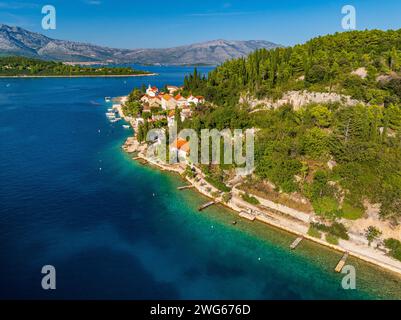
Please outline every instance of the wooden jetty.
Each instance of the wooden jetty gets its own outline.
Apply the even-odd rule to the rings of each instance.
[[[345,265],[347,259],[349,255],[349,252],[345,252],[343,256],[339,262],[338,263],[335,269],[335,271],[339,273],[339,271],[340,273]]]
[[[241,211],[239,214],[239,216],[248,220],[253,221],[256,219],[255,215],[251,213],[249,213],[245,211]]]
[[[296,248],[304,238],[302,237],[303,236],[299,237],[296,239],[295,240],[290,246],[291,251],[292,250],[296,249]]]
[[[182,190],[194,188],[194,186],[192,185],[188,185],[186,186],[182,186],[177,188],[177,190]]]
[[[204,204],[198,208],[198,211],[201,211],[209,207],[210,206],[211,206],[217,203],[217,201],[211,201],[209,202],[208,202]]]

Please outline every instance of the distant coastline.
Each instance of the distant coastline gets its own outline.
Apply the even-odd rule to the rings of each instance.
[[[109,77],[107,78],[114,77],[136,77],[153,76],[157,76],[160,74],[154,73],[149,73],[145,74],[141,74],[123,75],[32,75],[4,76],[0,76],[0,78],[96,78]]]
[[[131,67],[87,67],[67,65],[59,62],[41,60],[14,56],[8,57],[0,57],[0,77],[5,78],[56,78],[95,77],[124,77],[147,76],[152,76],[157,75],[153,72],[140,70],[136,70]]]

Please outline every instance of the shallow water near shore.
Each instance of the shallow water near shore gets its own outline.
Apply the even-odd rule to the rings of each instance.
[[[332,271],[342,254],[304,240],[294,252],[288,248],[295,236],[260,223],[243,220],[230,210],[217,206],[198,213],[196,208],[207,199],[192,190],[176,191],[183,181],[176,175],[138,164],[122,151],[121,146],[131,131],[122,128],[123,122],[110,124],[105,116],[104,96],[117,96],[127,94],[132,87],[150,83],[160,86],[181,83],[185,72],[189,72],[192,68],[144,68],[161,74],[157,77],[90,79],[0,79],[0,244],[0,298],[44,298],[176,299],[217,298],[231,299],[364,299],[401,298],[401,278],[351,257],[348,262],[357,268],[357,290],[343,290],[341,284],[342,275]],[[57,289],[52,291],[41,290],[41,267],[47,264],[54,265],[57,271]]]

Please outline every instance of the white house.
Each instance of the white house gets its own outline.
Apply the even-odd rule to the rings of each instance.
[[[187,119],[191,118],[192,114],[192,110],[187,106],[185,107],[181,110],[180,117],[181,115],[181,121],[185,121],[183,120]]]
[[[153,86],[155,87],[151,87],[150,83],[149,86],[147,90],[146,89],[146,94],[150,97],[156,97],[159,91],[157,87]]]
[[[190,154],[190,144],[185,139],[179,138],[178,137],[170,146],[170,156],[176,156],[176,159],[181,162],[187,162],[189,154]]]
[[[176,86],[173,86],[169,85],[168,84],[167,89],[171,95],[172,94],[173,94],[179,90],[180,89]]]
[[[196,96],[196,97],[192,95],[187,99],[188,104],[191,103],[195,104],[196,105],[200,103],[204,103],[205,101],[204,97],[202,96]]]
[[[186,99],[179,94],[175,96],[174,99],[176,102],[178,107],[182,108],[186,106],[188,104],[187,99]]]
[[[168,94],[164,94],[161,99],[161,105],[164,111],[165,110],[174,110],[177,105],[176,99]]]

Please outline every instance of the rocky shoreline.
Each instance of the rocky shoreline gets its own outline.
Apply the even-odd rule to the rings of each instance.
[[[193,179],[185,175],[185,167],[179,164],[166,164],[156,158],[151,158],[147,156],[147,145],[144,143],[140,144],[134,136],[128,137],[122,148],[126,152],[133,155],[133,159],[144,164],[148,164],[161,170],[177,173],[183,178],[195,189],[201,194],[226,207],[238,213],[241,218],[246,218],[250,220],[256,220],[282,230],[332,249],[338,252],[345,253],[364,261],[370,263],[397,274],[401,278],[401,262],[390,257],[386,253],[373,248],[367,245],[362,240],[355,237],[350,237],[350,240],[340,240],[338,245],[331,244],[323,240],[308,235],[309,223],[313,221],[313,216],[307,213],[298,211],[272,202],[254,195],[250,196],[257,198],[261,204],[256,206],[249,203],[242,199],[240,190],[233,186],[230,200],[225,202],[220,191],[205,180],[205,174],[194,165],[195,175]],[[135,124],[134,120],[124,115],[121,106],[126,101],[127,97],[119,98],[120,105],[117,106],[120,116],[126,121],[135,129]]]

